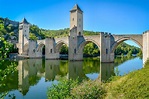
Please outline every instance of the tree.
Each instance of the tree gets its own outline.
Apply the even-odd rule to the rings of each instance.
[[[64,44],[64,46],[63,44],[60,50],[60,54],[68,54],[68,49],[67,45]]]
[[[124,42],[123,42],[117,46],[116,50],[115,50],[115,55],[122,55],[123,54],[123,55],[126,55],[127,54],[130,56],[130,54],[136,54],[139,53],[141,51],[141,49],[137,47],[134,46],[132,46]],[[129,53],[129,54],[128,54]]]
[[[30,33],[29,38],[32,40],[38,40],[38,39],[35,35],[34,33]]]
[[[86,44],[85,48],[84,46],[83,54],[86,56],[94,56],[99,55],[99,50],[96,44],[95,44],[91,42],[87,43],[89,44]]]
[[[12,50],[13,44],[12,44],[8,42],[2,37],[0,37],[0,57],[1,59],[4,58],[8,57],[9,52],[13,51]]]

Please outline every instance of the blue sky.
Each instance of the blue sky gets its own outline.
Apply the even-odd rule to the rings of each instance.
[[[40,28],[49,29],[57,29],[68,28],[69,26],[69,19],[70,11],[76,3],[78,4],[83,11],[84,17],[84,28],[85,30],[109,32],[113,34],[141,34],[145,31],[149,29],[149,8],[148,3],[149,5],[149,0],[35,0],[0,0],[0,17],[7,17],[11,19],[12,20],[21,21],[23,17],[27,17],[26,18],[30,23],[38,25]]]

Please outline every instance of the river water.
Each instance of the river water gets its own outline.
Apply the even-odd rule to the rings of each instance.
[[[9,99],[14,97],[17,99],[47,99],[47,94],[46,94],[48,89],[53,83],[57,84],[60,79],[77,79],[75,78],[84,79],[92,79],[90,80],[101,79],[99,80],[103,81],[107,80],[110,77],[116,75],[123,75],[127,74],[132,71],[140,69],[144,66],[142,65],[142,61],[143,60],[138,57],[133,57],[129,58],[125,57],[121,58],[122,57],[116,57],[114,63],[100,63],[100,62],[99,58],[86,58],[85,57],[83,61],[77,61],[57,60],[50,60],[34,59],[18,60],[17,63],[18,64],[17,71],[7,77],[6,81],[2,82],[5,83],[6,87],[2,89],[0,89],[0,93],[7,93],[7,94],[4,99]]]

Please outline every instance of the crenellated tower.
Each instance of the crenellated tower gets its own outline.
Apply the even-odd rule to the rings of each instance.
[[[70,10],[70,27],[69,42],[69,60],[81,60],[83,59],[83,55],[79,53],[79,40],[82,39],[83,39],[83,12],[77,4],[72,8],[74,9]]]
[[[30,25],[24,17],[22,21],[22,22],[19,23],[19,40],[18,44],[19,54],[22,55],[27,55],[28,53],[28,49],[29,35],[29,27]]]
[[[76,31],[77,35],[77,36],[81,36],[83,33],[83,12],[77,4],[72,8],[74,9],[70,10],[70,30],[74,28],[75,27],[77,27],[77,33]]]

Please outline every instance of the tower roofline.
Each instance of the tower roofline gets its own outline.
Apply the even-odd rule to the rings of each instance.
[[[22,23],[26,24],[30,24],[29,23],[26,19],[25,17],[24,17],[21,23],[22,25]]]
[[[75,4],[75,5],[70,11],[70,12],[78,10],[82,12],[83,12],[78,5],[79,4]]]

